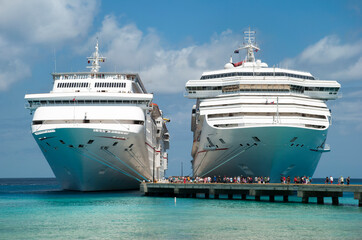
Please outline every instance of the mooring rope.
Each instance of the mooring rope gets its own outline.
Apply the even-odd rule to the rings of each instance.
[[[96,159],[96,158],[86,154],[83,152],[76,150],[78,149],[72,148],[73,150],[86,157],[90,159],[100,163],[110,168],[123,174],[140,182],[142,182],[141,180],[125,171],[110,163],[105,160],[97,155],[93,153],[88,150],[86,150],[90,153],[95,155],[99,159]]]
[[[218,168],[226,163],[230,161],[239,155],[243,153],[252,147],[256,145],[254,144],[250,146],[249,146],[238,153],[230,158],[226,160],[220,164],[208,171],[208,172],[200,174],[200,176],[204,176]]]
[[[130,166],[119,158],[114,154],[107,149],[102,149],[107,153],[108,153],[122,163],[126,166],[136,174],[145,180],[147,181],[150,179],[148,179],[135,170]]]

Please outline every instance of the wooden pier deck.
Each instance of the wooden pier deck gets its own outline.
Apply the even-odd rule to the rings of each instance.
[[[192,197],[196,198],[196,194],[204,194],[204,196],[207,200],[211,195],[215,199],[219,198],[220,194],[228,195],[228,199],[233,199],[237,195],[241,195],[241,199],[246,199],[246,195],[255,197],[255,201],[260,201],[260,196],[268,196],[271,202],[275,202],[275,196],[282,196],[284,202],[288,202],[288,197],[294,195],[301,198],[303,203],[309,203],[309,198],[313,197],[317,198],[317,204],[324,204],[324,197],[332,197],[332,205],[339,205],[339,197],[343,197],[343,192],[350,192],[354,193],[354,199],[360,200],[359,201],[357,206],[362,207],[362,185],[313,184],[279,184],[275,183],[263,184],[248,184],[226,183],[162,183],[141,183],[140,190],[142,192],[147,196],[157,196],[162,195],[176,197]]]

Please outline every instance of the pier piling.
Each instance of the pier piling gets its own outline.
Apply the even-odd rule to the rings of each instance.
[[[337,197],[332,197],[332,204],[334,205],[338,205],[339,203],[339,198]]]
[[[309,201],[309,197],[302,197],[302,203],[308,203]]]
[[[141,183],[140,190],[147,196],[151,196],[164,195],[176,197],[189,197],[196,198],[198,193],[203,195],[205,199],[209,199],[211,195],[215,199],[219,199],[221,195],[227,195],[227,199],[234,199],[236,195],[241,195],[241,199],[243,200],[247,199],[247,195],[255,197],[255,201],[261,201],[261,197],[264,196],[268,197],[270,202],[275,202],[275,196],[283,196],[283,202],[288,202],[290,196],[295,195],[301,199],[302,203],[309,203],[309,198],[317,198],[317,204],[324,204],[324,197],[331,197],[333,205],[339,205],[339,197],[343,197],[344,192],[354,192],[354,199],[358,199],[358,206],[362,208],[362,185],[349,185],[311,184],[278,184],[274,183],[266,184],[258,184],[208,183],[145,183]]]
[[[357,199],[359,202],[359,207],[362,207],[362,192],[355,192],[354,195],[354,199]]]

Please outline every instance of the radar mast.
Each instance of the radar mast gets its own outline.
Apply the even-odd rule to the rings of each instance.
[[[251,31],[249,26],[249,28],[248,31],[244,31],[244,40],[243,47],[241,47],[234,51],[236,54],[237,52],[238,54],[239,50],[245,49],[247,50],[247,54],[244,62],[255,62],[254,51],[256,52],[260,50],[259,46],[258,48],[255,42],[255,31]]]
[[[95,52],[91,55],[93,56],[86,58],[88,59],[88,63],[92,63],[92,66],[87,66],[87,68],[91,68],[91,72],[95,73],[99,72],[99,70],[101,67],[99,63],[101,62],[105,62],[105,59],[107,59],[99,54],[98,39],[97,40],[95,48]]]

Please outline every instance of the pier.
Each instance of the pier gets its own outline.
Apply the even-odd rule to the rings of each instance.
[[[236,199],[236,196],[241,196],[241,200],[245,200],[247,196],[253,196],[256,201],[260,201],[262,196],[268,196],[270,202],[275,202],[275,196],[283,196],[283,202],[288,202],[288,196],[295,196],[300,197],[303,203],[308,203],[310,198],[317,198],[317,204],[324,204],[324,198],[328,197],[332,198],[332,205],[339,205],[339,197],[343,197],[343,192],[350,192],[354,193],[354,199],[358,200],[358,206],[362,208],[362,185],[312,184],[279,184],[277,183],[261,184],[215,183],[141,183],[139,190],[147,196],[159,196],[182,197],[191,197],[196,198],[196,194],[201,194],[208,200],[211,196],[215,199],[219,199],[219,195],[227,195],[229,199]]]

